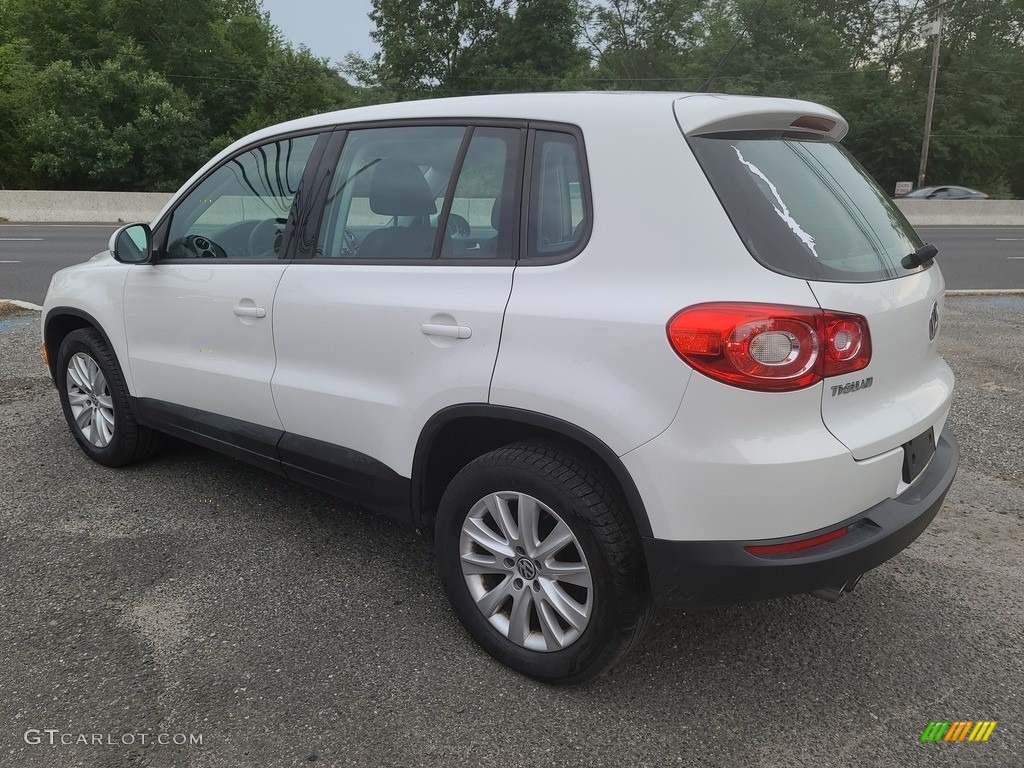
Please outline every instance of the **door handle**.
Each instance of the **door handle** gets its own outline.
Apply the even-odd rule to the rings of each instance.
[[[265,318],[266,312],[265,308],[252,306],[240,306],[234,306],[233,311],[236,316],[243,317]]]
[[[430,323],[425,323],[420,326],[422,331],[425,335],[438,336],[460,339],[467,339],[471,337],[472,331],[469,326]]]

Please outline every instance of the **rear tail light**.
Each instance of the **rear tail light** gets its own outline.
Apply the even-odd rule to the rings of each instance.
[[[716,303],[697,305],[680,311],[669,322],[667,327],[670,344],[684,361],[713,379],[742,388],[765,391],[792,391],[810,386],[828,377],[846,374],[866,368],[871,358],[870,335],[866,319],[862,316],[804,307],[746,303]]]

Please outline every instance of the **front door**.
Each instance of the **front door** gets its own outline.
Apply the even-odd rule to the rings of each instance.
[[[155,263],[132,267],[127,277],[124,306],[129,358],[136,397],[189,409],[186,413],[202,421],[204,412],[278,430],[282,427],[271,396],[270,383],[276,363],[273,329],[273,298],[288,262],[284,258],[294,225],[294,206],[307,162],[318,139],[315,135],[283,139],[246,150],[221,164],[180,200],[156,232],[167,234]]]

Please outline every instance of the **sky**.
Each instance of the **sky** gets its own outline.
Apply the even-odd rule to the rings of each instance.
[[[270,13],[271,20],[279,29],[286,40],[297,46],[304,45],[310,49],[315,56],[329,59],[334,65],[340,65],[343,61],[345,54],[351,51],[367,56],[376,51],[376,45],[369,37],[372,25],[367,16],[371,8],[371,0],[263,0],[263,8]]]

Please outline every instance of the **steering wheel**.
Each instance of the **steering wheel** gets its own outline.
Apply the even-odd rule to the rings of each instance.
[[[284,218],[262,220],[255,225],[250,232],[248,239],[248,258],[260,258],[272,253],[275,259],[279,253],[283,235],[283,228],[286,222]]]
[[[356,255],[359,249],[360,243],[353,231],[346,227],[343,234],[343,238],[341,246],[341,255],[350,257]]]
[[[452,236],[458,236],[464,238],[471,236],[471,228],[467,219],[457,214],[449,213],[446,229],[447,233]]]
[[[186,256],[193,258],[227,258],[227,254],[224,248],[216,243],[201,235],[190,234],[186,236],[180,241],[186,248]]]

